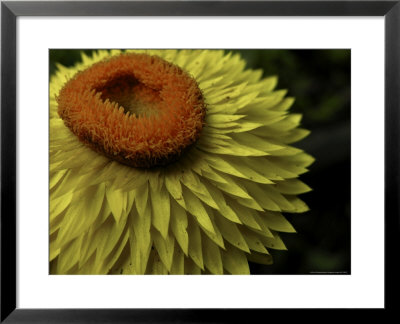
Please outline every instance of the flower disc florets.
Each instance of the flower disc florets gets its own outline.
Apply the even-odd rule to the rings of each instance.
[[[64,85],[57,98],[59,114],[68,128],[83,142],[95,150],[116,161],[135,167],[150,167],[168,164],[176,159],[199,138],[204,123],[205,107],[203,96],[195,80],[180,68],[158,57],[145,54],[123,54],[95,64],[85,70],[78,73]]]

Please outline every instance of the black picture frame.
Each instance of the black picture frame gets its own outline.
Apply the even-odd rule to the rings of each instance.
[[[237,322],[242,316],[265,319],[265,312],[277,312],[269,309],[237,309],[233,310],[223,309],[205,310],[183,309],[16,309],[16,183],[16,39],[17,35],[16,20],[18,16],[380,16],[385,18],[385,251],[385,310],[396,309],[395,291],[398,286],[398,276],[394,267],[390,266],[391,258],[396,260],[400,225],[399,210],[399,174],[400,82],[400,0],[394,1],[146,1],[115,1],[66,2],[56,1],[2,1],[1,6],[1,318],[1,322],[10,323],[87,323],[170,322],[181,323],[204,322]]]

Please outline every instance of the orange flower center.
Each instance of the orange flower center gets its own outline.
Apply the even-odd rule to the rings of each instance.
[[[158,57],[144,54],[123,54],[95,64],[83,71],[78,73],[64,85],[57,98],[59,114],[68,128],[83,142],[96,151],[127,165],[135,167],[151,167],[169,164],[179,158],[183,152],[199,138],[204,122],[206,109],[203,96],[195,80],[180,68]]]

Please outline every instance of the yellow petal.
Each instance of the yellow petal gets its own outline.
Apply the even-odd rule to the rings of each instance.
[[[129,228],[130,234],[131,253],[133,253],[135,257],[131,259],[134,260],[135,269],[138,274],[144,274],[146,270],[150,251],[152,243],[152,237],[150,232],[151,224],[151,210],[150,206],[147,206],[142,214],[137,213],[135,209],[132,209],[131,214],[132,224]]]
[[[195,221],[194,221],[189,218],[188,234],[190,239],[189,240],[189,249],[188,253],[190,257],[197,266],[203,270],[204,270],[204,265],[203,261],[202,248],[201,235],[200,230],[198,226]]]
[[[260,238],[265,246],[271,248],[279,250],[288,250],[277,232],[274,231],[272,232],[274,236],[273,238],[268,237],[264,237],[260,236]]]
[[[179,275],[183,275],[184,273],[184,254],[180,248],[175,243],[175,248],[174,252],[172,265],[171,268],[171,274]]]
[[[77,237],[91,226],[99,215],[103,203],[105,192],[105,188],[104,184],[99,186],[93,186],[75,193],[70,205],[63,219],[57,239],[57,241],[61,246]]]
[[[228,245],[227,246],[227,250],[225,251],[221,251],[223,263],[225,269],[232,274],[250,274],[250,272],[246,256],[245,256],[244,252],[240,251],[240,250]]]
[[[114,249],[119,248],[119,244],[121,239],[125,240],[125,236],[129,236],[129,233],[125,233],[126,224],[121,221],[118,223],[115,222],[113,218],[109,218],[101,227],[102,233],[99,237],[99,241],[97,246],[96,255],[96,259],[98,263],[100,263],[107,258]]]
[[[297,197],[295,196],[286,196],[286,198],[289,202],[291,204],[295,207],[294,208],[291,212],[296,213],[301,213],[305,212],[309,210],[309,208],[306,203]]]
[[[206,181],[203,181],[203,182],[207,188],[210,194],[214,199],[218,206],[218,211],[222,216],[231,221],[240,224],[241,222],[237,215],[236,214],[228,204],[227,204],[223,194],[222,193],[218,188],[211,183]]]
[[[169,227],[170,215],[170,200],[169,195],[164,185],[158,190],[150,185],[150,192],[152,208],[152,224],[161,234],[164,239],[166,239]]]
[[[296,232],[292,225],[291,225],[281,213],[275,212],[265,212],[259,214],[261,219],[268,228],[281,232],[286,232],[291,233]]]
[[[214,228],[214,232],[207,231],[206,229],[202,228],[204,234],[205,234],[216,244],[223,249],[225,249],[224,242],[222,235],[220,232],[218,227],[215,222],[215,217],[224,217],[217,211],[214,212],[212,208],[206,207],[206,210],[209,216]]]
[[[50,217],[50,221],[51,221],[60,214],[69,206],[71,201],[73,197],[73,193],[68,193],[60,197],[54,199],[50,199],[49,205]]]
[[[185,258],[184,261],[184,273],[186,274],[190,274],[199,275],[202,273],[202,269],[190,258]]]
[[[260,237],[257,233],[246,228],[242,228],[241,231],[250,249],[252,250],[251,253],[254,251],[265,254],[269,254],[268,250],[265,248]]]
[[[106,198],[116,222],[118,223],[120,220],[123,213],[124,212],[125,212],[127,196],[125,193],[120,190],[115,190],[111,187],[107,187],[106,190]]]
[[[262,189],[261,186],[255,183],[250,182],[246,182],[244,185],[253,199],[262,207],[265,209],[273,211],[281,211],[281,210],[280,206],[276,203],[268,196],[267,192]],[[268,185],[264,186],[265,187]]]
[[[202,237],[203,247],[203,254],[205,267],[211,272],[214,274],[223,274],[223,268],[221,255],[219,247],[211,240],[205,235],[203,233]]]
[[[156,249],[161,260],[168,271],[171,271],[171,269],[173,258],[175,240],[173,236],[169,235],[165,238],[162,237],[160,233],[156,230],[152,230],[152,236],[154,240],[154,246]]]
[[[188,251],[189,239],[187,230],[188,224],[187,216],[186,211],[175,202],[171,200],[171,229],[178,243],[185,255],[188,255]]]
[[[74,240],[60,251],[58,258],[57,266],[58,268],[57,272],[60,274],[66,274],[68,270],[72,268],[75,264],[76,265],[80,257],[80,251],[83,240],[84,235],[79,236],[76,240]]]
[[[203,227],[209,231],[215,233],[212,223],[203,205],[199,199],[189,190],[185,188],[183,188],[183,195],[187,209],[187,211],[193,215],[198,223]]]
[[[251,208],[247,208],[241,205],[236,201],[233,199],[228,199],[229,206],[233,209],[238,216],[241,222],[242,223],[247,226],[258,230],[262,230],[255,218],[257,216],[257,212]]]
[[[238,226],[234,223],[227,221],[225,218],[221,217],[217,217],[216,216],[215,221],[224,239],[230,243],[237,248],[242,250],[246,252],[250,252],[246,242],[238,228]]]
[[[114,249],[111,254],[110,254],[102,265],[98,268],[100,274],[117,273],[122,274],[122,270],[120,266],[120,263],[126,263],[120,258],[124,257],[123,258],[127,257],[127,254],[123,255],[123,251],[126,251],[129,235],[127,230],[125,230],[123,234],[121,236]]]
[[[227,183],[227,184],[216,182],[214,182],[214,185],[223,191],[237,197],[248,199],[249,199],[253,198],[248,194],[247,189],[242,186],[241,181],[238,181],[227,175],[220,173],[220,176],[224,178]]]

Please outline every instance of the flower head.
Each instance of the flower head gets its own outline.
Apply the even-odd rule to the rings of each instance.
[[[262,72],[247,69],[240,56],[213,50],[183,50],[115,51],[96,51],[91,58],[83,55],[83,62],[71,68],[60,66],[50,83],[50,249],[51,273],[92,274],[122,273],[127,274],[179,274],[222,273],[243,274],[249,273],[248,261],[269,264],[273,261],[268,249],[286,249],[278,232],[295,232],[281,212],[296,213],[307,211],[307,206],[296,196],[311,189],[297,178],[314,161],[307,153],[288,145],[308,135],[308,131],[297,127],[302,116],[286,112],[293,102],[293,98],[285,98],[286,90],[275,91],[276,77],[261,79]]]

